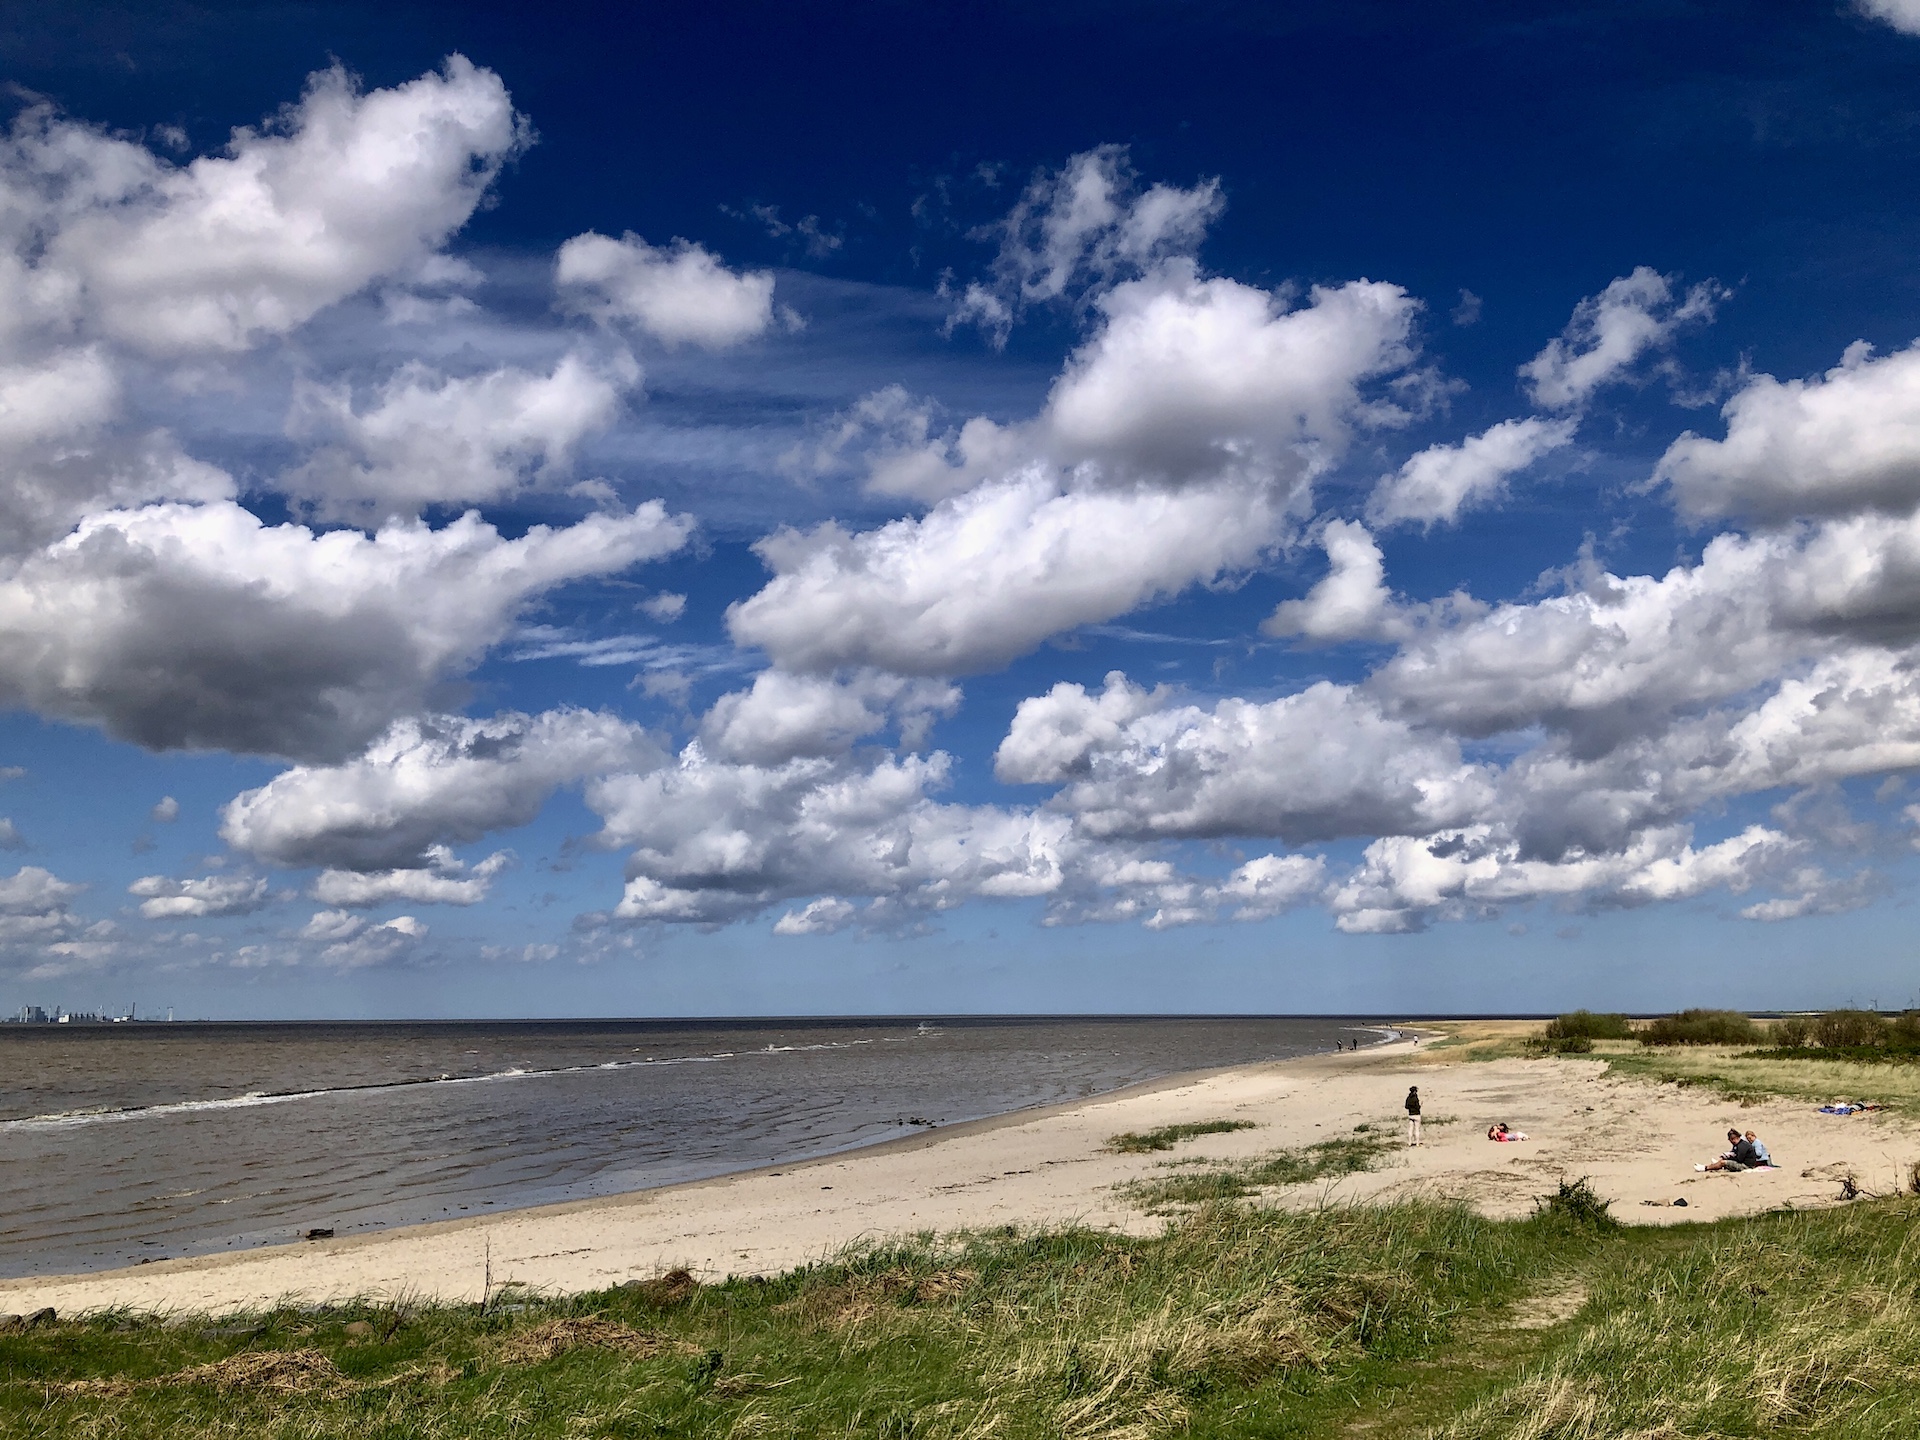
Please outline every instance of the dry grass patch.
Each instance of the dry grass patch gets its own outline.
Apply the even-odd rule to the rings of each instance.
[[[682,1304],[693,1298],[701,1288],[699,1281],[686,1268],[677,1268],[650,1279],[626,1282],[615,1288],[636,1293],[651,1306],[664,1309]]]
[[[280,1397],[346,1393],[356,1387],[327,1356],[314,1349],[286,1351],[269,1350],[245,1352],[143,1381],[118,1378],[73,1381],[54,1388],[61,1394],[127,1397],[144,1388],[205,1386],[226,1394],[248,1393]]]
[[[505,1365],[541,1364],[574,1350],[589,1348],[605,1350],[636,1358],[650,1358],[664,1353],[685,1352],[691,1347],[664,1337],[592,1315],[551,1319],[507,1335],[493,1345],[490,1359]]]
[[[959,1267],[946,1267],[923,1273],[900,1268],[867,1273],[809,1287],[780,1306],[781,1311],[804,1318],[809,1323],[829,1329],[848,1329],[868,1322],[882,1314],[917,1305],[936,1305],[954,1300],[975,1287],[979,1281],[978,1271]]]
[[[1424,1034],[1439,1031],[1438,1038],[1424,1040],[1403,1058],[1414,1064],[1436,1064],[1527,1057],[1527,1040],[1541,1035],[1541,1022],[1506,1020],[1421,1022],[1416,1028]]]

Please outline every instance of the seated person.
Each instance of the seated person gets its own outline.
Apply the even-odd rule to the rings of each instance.
[[[1737,1130],[1731,1128],[1727,1133],[1730,1149],[1714,1161],[1695,1167],[1697,1171],[1707,1172],[1718,1171],[1737,1173],[1756,1168],[1762,1163],[1752,1143]]]
[[[1766,1147],[1759,1139],[1755,1131],[1750,1129],[1745,1132],[1744,1140],[1754,1153],[1756,1165],[1771,1168],[1774,1164]]]
[[[1511,1130],[1506,1123],[1502,1122],[1488,1129],[1488,1139],[1502,1143],[1525,1141],[1529,1137],[1523,1132]]]

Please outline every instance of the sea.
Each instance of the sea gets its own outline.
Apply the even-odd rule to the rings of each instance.
[[[910,1018],[883,1019],[33,1024],[0,1024],[0,1277],[69,1273],[287,1242],[319,1227],[344,1234],[654,1187],[832,1154],[987,1116],[1075,1100],[1180,1072],[1292,1057],[1387,1038],[1388,1027],[1363,1017]]]

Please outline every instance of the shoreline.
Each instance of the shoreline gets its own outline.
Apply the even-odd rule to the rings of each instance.
[[[518,1220],[558,1220],[578,1214],[643,1206],[660,1199],[727,1187],[737,1182],[790,1177],[802,1172],[854,1161],[909,1155],[1021,1125],[1039,1123],[1095,1107],[1144,1099],[1230,1076],[1333,1058],[1338,1054],[1363,1057],[1416,1032],[1413,1027],[1363,1026],[1383,1032],[1383,1037],[1354,1052],[1315,1052],[1269,1060],[1175,1071],[1080,1098],[1032,1105],[787,1161],[768,1162],[707,1176],[594,1196],[511,1207],[452,1218],[402,1224],[319,1241],[291,1240],[83,1271],[0,1278],[0,1313],[13,1304],[39,1309],[41,1290],[65,1292],[98,1284],[111,1288],[116,1280],[149,1282],[164,1277],[243,1267],[251,1262],[316,1254],[339,1255],[398,1242],[455,1235]]]
[[[1838,1122],[1792,1100],[1751,1105],[1607,1074],[1602,1062],[1517,1060],[1446,1063],[1417,1050],[1410,1025],[1362,1050],[1182,1072],[1080,1100],[1007,1112],[832,1154],[637,1191],[400,1227],[343,1238],[262,1247],[77,1274],[0,1281],[0,1310],[227,1312],[385,1294],[454,1302],[479,1300],[486,1279],[554,1293],[597,1289],[683,1267],[704,1279],[779,1272],[894,1235],[1069,1224],[1143,1234],[1165,1223],[1133,1207],[1115,1188],[1150,1174],[1167,1159],[1231,1162],[1350,1133],[1358,1126],[1397,1137],[1405,1084],[1418,1083],[1426,1100],[1428,1144],[1392,1151],[1385,1168],[1268,1197],[1281,1206],[1420,1198],[1458,1199],[1493,1217],[1523,1214],[1557,1179],[1589,1174],[1624,1222],[1661,1224],[1837,1202],[1840,1172],[1872,1177],[1920,1153],[1920,1132],[1893,1116]],[[1787,1167],[1770,1174],[1724,1178],[1692,1171],[1732,1120],[1758,1126]],[[1117,1154],[1105,1147],[1112,1133],[1219,1118],[1249,1120],[1253,1128],[1205,1136],[1164,1155]],[[1492,1146],[1483,1133],[1492,1119],[1508,1119],[1535,1136],[1527,1145]]]
[[[1393,1039],[1394,1029],[1373,1015],[1314,1033],[1278,1033],[1264,1043],[1215,1045],[1206,1032],[1193,1044],[1131,1046],[1124,1032],[1111,1038],[1125,1061],[1088,1074],[1072,1067],[1058,1078],[1035,1072],[1032,1083],[969,1085],[965,1078],[937,1093],[899,1097],[892,1090],[852,1093],[852,1111],[829,1103],[826,1124],[809,1123],[792,1134],[775,1122],[792,1109],[794,1096],[767,1093],[743,1139],[724,1139],[733,1107],[726,1086],[755,1086],[751,1079],[724,1081],[708,1126],[687,1145],[678,1125],[657,1125],[634,1157],[610,1136],[570,1166],[523,1169],[502,1186],[483,1175],[473,1188],[456,1177],[429,1177],[424,1200],[396,1181],[388,1164],[355,1165],[350,1183],[323,1187],[324,1194],[304,1197],[296,1180],[295,1204],[282,1204],[274,1214],[221,1225],[218,1210],[164,1212],[149,1226],[138,1219],[146,1191],[136,1187],[94,1196],[92,1211],[112,1222],[98,1236],[83,1228],[75,1239],[54,1235],[45,1246],[14,1245],[21,1272],[0,1274],[0,1284],[71,1279],[168,1261],[240,1256],[304,1243],[308,1227],[331,1229],[341,1238],[364,1238],[467,1219],[608,1202],[627,1196],[823,1160],[941,1135],[964,1135],[978,1125],[1180,1081],[1261,1056],[1291,1058],[1323,1054],[1336,1032],[1369,1046]],[[616,1053],[617,1066],[599,1065],[600,1054],[566,1054],[534,1061],[493,1053],[454,1076],[429,1073],[449,1067],[449,1056],[427,1056],[435,1061],[364,1082],[363,1071],[348,1070],[346,1079],[302,1076],[288,1086],[241,1082],[175,1097],[165,1093],[148,1104],[87,1104],[72,1109],[43,1104],[0,1122],[0,1129],[32,1133],[142,1119],[153,1114],[243,1108],[227,1125],[249,1125],[252,1135],[272,1132],[274,1119],[261,1119],[261,1106],[327,1104],[346,1092],[414,1091],[420,1087],[529,1080],[533,1083],[635,1064],[656,1064],[645,1045]],[[759,1038],[694,1036],[692,1045],[662,1052],[664,1067],[702,1059],[754,1065],[765,1037],[759,1020],[700,1021],[753,1032]],[[790,1044],[779,1034],[765,1049],[844,1048],[903,1038],[881,1034],[863,1018],[825,1018],[819,1025],[851,1024],[859,1033],[839,1039],[812,1035]],[[188,1164],[158,1188],[164,1201],[199,1193],[211,1183]],[[939,1124],[878,1119],[898,1104],[942,1119]],[[324,1148],[308,1147],[312,1174],[326,1173],[333,1162]],[[422,1138],[438,1151],[441,1131],[424,1131]],[[32,1203],[31,1187],[14,1187],[15,1199]],[[822,1092],[809,1100],[838,1102],[838,1092]],[[494,1021],[448,1021],[492,1030]],[[536,1029],[555,1021],[514,1021]],[[416,1021],[370,1021],[407,1028]],[[279,1123],[304,1123],[290,1111]],[[1146,1025],[1159,1025],[1159,1016],[1139,1016]],[[1052,1028],[1053,1019],[1037,1015],[1036,1022]],[[646,1021],[654,1030],[667,1021]],[[991,1032],[999,1018],[986,1018]]]

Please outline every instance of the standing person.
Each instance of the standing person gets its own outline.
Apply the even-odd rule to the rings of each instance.
[[[1421,1144],[1421,1102],[1417,1086],[1410,1086],[1405,1102],[1408,1122],[1409,1146],[1417,1146]]]

